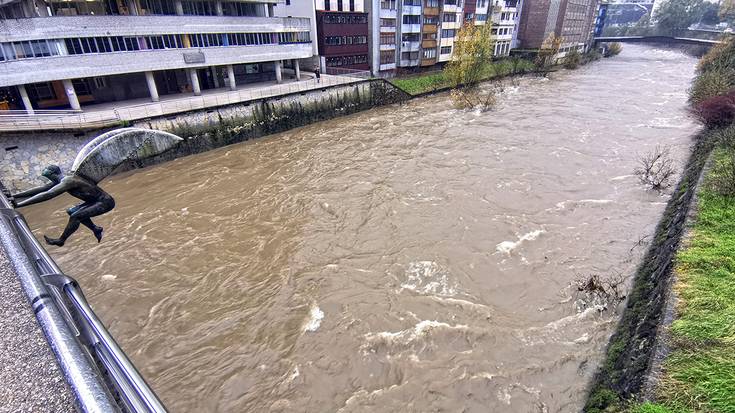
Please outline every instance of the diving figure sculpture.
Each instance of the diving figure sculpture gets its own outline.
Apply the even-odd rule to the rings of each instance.
[[[18,208],[49,200],[66,192],[84,202],[67,210],[69,220],[60,238],[50,238],[44,235],[45,242],[50,245],[63,246],[67,239],[82,225],[90,229],[100,243],[103,233],[103,228],[94,224],[90,218],[109,212],[116,206],[112,196],[99,187],[98,183],[124,164],[142,160],[162,153],[178,144],[183,139],[165,132],[136,128],[124,128],[108,132],[96,138],[83,147],[74,162],[71,174],[64,177],[60,168],[55,165],[48,165],[41,174],[50,181],[48,184],[16,194],[13,198],[28,198],[15,204]]]

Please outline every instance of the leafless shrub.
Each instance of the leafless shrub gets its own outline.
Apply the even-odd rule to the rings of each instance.
[[[667,188],[671,185],[676,173],[673,160],[670,153],[670,148],[667,146],[657,146],[654,150],[640,157],[639,162],[639,166],[634,172],[639,178],[641,183],[647,186],[651,189],[660,190]]]
[[[502,81],[492,82],[492,84],[489,89],[483,89],[477,86],[473,87],[467,87],[455,89],[450,92],[450,95],[455,108],[462,109],[477,109],[483,112],[493,109],[496,105],[498,100],[497,96],[505,91],[505,85]]]
[[[614,308],[626,298],[625,287],[626,277],[620,273],[607,278],[602,278],[599,274],[594,274],[576,279],[573,284],[576,287],[577,297],[575,302],[579,311],[588,308],[595,307],[602,311],[610,308]]]

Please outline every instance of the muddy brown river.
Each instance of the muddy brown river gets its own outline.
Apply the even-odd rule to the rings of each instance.
[[[586,389],[619,314],[583,302],[572,281],[593,274],[631,276],[668,198],[643,188],[632,174],[639,155],[658,145],[669,145],[680,166],[697,126],[686,114],[686,90],[694,72],[695,60],[680,53],[631,45],[619,56],[545,79],[529,78],[506,88],[496,111],[481,113],[453,109],[446,93],[317,124],[108,179],[102,184],[118,201],[115,211],[96,220],[107,229],[100,245],[84,227],[61,249],[49,247],[63,269],[78,279],[95,309],[168,407],[175,412],[572,412],[582,408]],[[74,201],[66,197],[24,210],[36,234],[59,235],[67,218],[63,210]]]

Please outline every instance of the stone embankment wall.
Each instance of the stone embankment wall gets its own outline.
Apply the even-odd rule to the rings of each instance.
[[[176,115],[149,119],[137,122],[130,126],[164,130],[178,135],[186,140],[176,149],[137,165],[130,165],[127,169],[155,164],[179,157],[201,152],[305,125],[311,123],[341,116],[383,105],[402,102],[410,98],[407,94],[384,80],[376,79],[258,100],[220,107],[192,111]],[[52,163],[60,166],[64,172],[69,170],[78,152],[87,142],[114,127],[86,132],[24,132],[0,134],[0,151],[3,155],[0,165],[0,178],[11,191],[22,190],[43,183],[39,176],[44,166]]]
[[[706,161],[712,150],[713,142],[707,131],[695,137],[696,142],[674,193],[670,199],[654,234],[654,239],[637,271],[623,316],[609,343],[604,361],[592,384],[584,413],[598,413],[612,411],[622,411],[625,403],[641,394],[652,365],[658,330],[665,312],[665,306],[670,286],[677,248],[684,232],[689,210]]]

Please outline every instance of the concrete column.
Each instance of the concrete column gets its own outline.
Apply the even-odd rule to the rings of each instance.
[[[276,80],[278,84],[282,83],[282,75],[281,70],[282,62],[280,61],[276,61],[275,64],[275,68]]]
[[[139,15],[139,11],[138,4],[136,0],[127,0],[126,5],[127,6],[129,15],[134,16],[135,16]]]
[[[299,60],[297,59],[295,59],[293,60],[294,64],[295,73],[297,81],[300,80],[301,80],[300,73],[300,69]]]
[[[16,85],[17,88],[21,97],[24,107],[28,114],[34,114],[34,111],[26,90],[25,85]]]
[[[150,71],[146,71],[145,74],[146,80],[148,87],[152,103],[153,102],[157,102],[159,101],[159,97],[153,74],[154,73]]]
[[[62,82],[65,91],[70,105],[73,110],[82,110],[77,96],[71,80],[69,79],[63,79]]]
[[[175,9],[176,15],[180,15],[179,16],[184,14],[183,9],[183,5],[181,0],[175,0]]]
[[[236,81],[234,71],[234,69],[232,65],[227,65],[227,72],[229,81],[229,85],[230,89],[234,91],[235,90],[237,89],[236,85]]]
[[[264,17],[272,17],[270,16],[268,4],[264,3],[263,2],[264,10]]]
[[[213,66],[209,69],[211,69],[211,74],[212,72],[214,86],[215,88],[219,88],[220,86],[217,74],[217,70],[216,67]]]
[[[193,93],[196,97],[197,96],[201,95],[201,91],[198,77],[197,70],[195,69],[189,69]]]
[[[216,15],[218,16],[222,16],[223,14],[223,7],[222,2],[218,0],[218,1],[215,2],[215,7]]]

